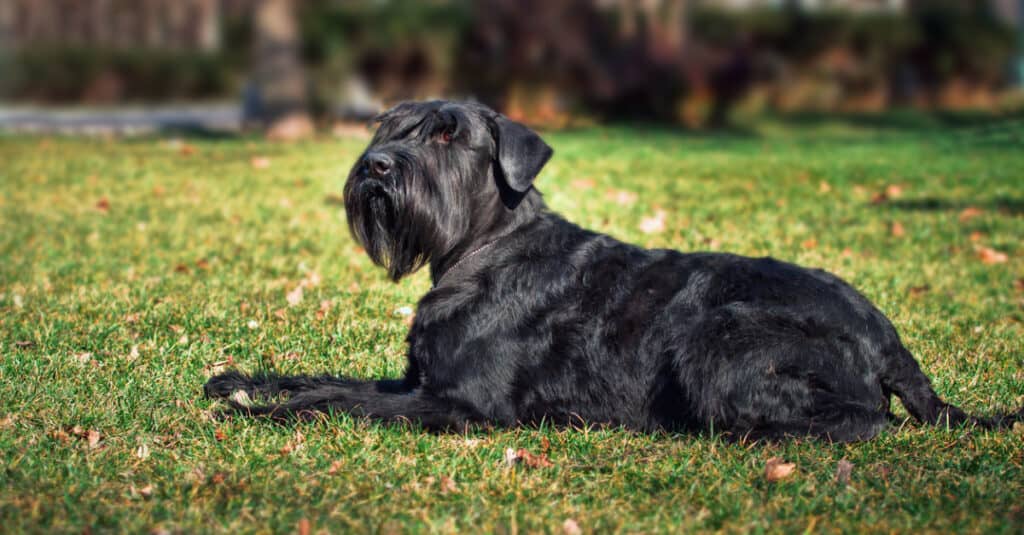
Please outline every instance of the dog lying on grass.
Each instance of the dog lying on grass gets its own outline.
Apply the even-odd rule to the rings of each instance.
[[[610,424],[635,430],[720,431],[734,438],[767,439],[808,436],[834,441],[867,440],[877,435],[891,421],[890,402],[894,393],[914,418],[928,424],[1003,427],[1021,419],[1024,411],[990,418],[974,417],[940,399],[886,317],[853,288],[832,274],[767,258],[643,249],[576,226],[547,209],[533,182],[553,151],[535,132],[479,104],[437,101],[402,104],[381,115],[375,136],[350,173],[343,193],[350,231],[372,259],[396,281],[428,264],[434,286],[420,301],[408,339],[408,369],[401,379],[376,381],[332,377],[220,374],[205,383],[206,396],[225,399],[232,411],[281,419],[334,411],[385,421],[412,421],[432,429],[460,429],[473,424],[508,426],[541,422]],[[263,404],[241,403],[238,392]]]

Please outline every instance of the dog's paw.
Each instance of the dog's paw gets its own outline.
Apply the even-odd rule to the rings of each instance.
[[[206,397],[211,398],[230,398],[237,392],[241,392],[245,393],[247,398],[253,387],[252,379],[236,371],[229,371],[210,378],[203,387]]]

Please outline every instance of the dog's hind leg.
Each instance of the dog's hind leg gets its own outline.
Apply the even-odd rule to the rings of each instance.
[[[888,414],[883,411],[873,410],[857,404],[845,404],[832,407],[829,413],[818,415],[798,421],[759,425],[747,430],[741,428],[733,431],[732,436],[736,439],[761,440],[779,440],[803,437],[813,437],[832,442],[844,443],[868,440],[879,434],[888,424]]]

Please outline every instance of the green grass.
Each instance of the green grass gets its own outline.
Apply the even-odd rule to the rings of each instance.
[[[283,147],[254,140],[121,141],[0,137],[0,523],[3,532],[196,531],[290,532],[305,522],[316,531],[560,532],[571,518],[585,531],[925,531],[1020,532],[1024,523],[1024,452],[1021,431],[993,432],[924,428],[908,422],[865,444],[839,445],[808,441],[769,445],[731,444],[713,436],[641,435],[614,429],[524,429],[435,436],[410,427],[377,425],[346,418],[289,427],[249,420],[213,421],[200,385],[229,358],[238,368],[383,377],[403,372],[405,323],[394,310],[414,303],[430,287],[426,272],[392,285],[349,238],[338,198],[347,170],[366,140],[337,138]],[[648,246],[766,255],[832,270],[853,283],[890,316],[945,398],[978,413],[1024,404],[1024,122],[956,129],[890,129],[852,124],[766,125],[755,135],[685,135],[657,129],[599,128],[548,135],[557,154],[537,182],[551,206],[584,225]],[[505,467],[506,447],[542,453],[545,443],[552,468]],[[775,484],[765,481],[764,464],[772,456],[797,464],[795,475]],[[845,457],[855,465],[848,485],[835,482],[836,463]],[[665,231],[644,233],[640,222],[663,210]],[[983,263],[980,246],[1007,254],[1005,263]],[[305,279],[308,285],[295,307],[285,297]],[[253,156],[269,157],[269,168],[254,168]],[[871,202],[891,185],[889,200]]]

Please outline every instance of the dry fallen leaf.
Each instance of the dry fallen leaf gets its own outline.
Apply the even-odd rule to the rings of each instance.
[[[271,166],[271,160],[264,156],[253,156],[250,161],[251,167],[254,169],[265,169]]]
[[[832,189],[829,183],[825,181],[821,181],[819,185],[819,193],[829,193]]]
[[[789,477],[794,473],[796,465],[793,463],[788,463],[777,457],[772,457],[766,461],[764,477],[769,482],[776,482]]]
[[[455,481],[451,478],[447,476],[441,476],[439,484],[441,494],[447,494],[457,492],[458,487]]]
[[[816,238],[810,238],[804,241],[803,241],[801,245],[805,249],[811,250],[816,248],[818,244]]]
[[[971,206],[966,208],[960,212],[958,218],[960,222],[966,222],[970,220],[983,214],[983,210],[976,207]]]
[[[564,535],[581,535],[582,531],[580,527],[577,522],[573,519],[566,519],[562,525],[562,531]]]
[[[891,235],[895,237],[903,237],[905,234],[905,230],[902,224],[898,222],[894,222],[891,224],[890,231]]]
[[[152,496],[154,489],[153,485],[149,484],[145,486],[137,489],[133,485],[130,489],[132,495],[138,495],[144,498],[148,498]]]
[[[606,198],[624,206],[633,204],[637,199],[637,194],[633,192],[624,190],[608,190],[606,193]]]
[[[656,210],[652,216],[643,218],[638,226],[643,233],[648,234],[659,233],[664,231],[666,226],[665,224],[666,212],[662,210]]]
[[[837,463],[835,477],[836,482],[842,485],[846,485],[849,484],[850,479],[854,465],[853,463],[844,458]]]
[[[303,518],[299,520],[297,526],[296,531],[298,535],[310,535],[311,531],[311,524],[308,518]]]
[[[1013,285],[1016,291],[1020,292],[1024,292],[1024,278],[1019,278],[1014,281]]]
[[[1007,262],[1008,258],[1007,254],[984,246],[977,248],[977,257],[985,264],[994,264]]]
[[[148,459],[150,455],[150,450],[146,444],[142,444],[137,448],[135,453],[136,457],[142,460]]]
[[[552,467],[553,463],[548,458],[546,454],[535,455],[522,448],[515,450],[511,448],[507,448],[505,454],[505,461],[508,466],[513,466],[520,463],[524,464],[530,468],[543,468]]]
[[[106,197],[102,197],[96,204],[96,209],[104,213],[109,212],[111,206],[109,201]]]
[[[222,441],[226,439],[226,435],[222,429],[219,428],[215,430],[214,437],[217,441]]]
[[[910,287],[908,291],[911,296],[919,296],[924,294],[931,290],[930,285],[926,284],[923,285]]]
[[[328,314],[332,306],[332,302],[329,300],[322,300],[318,309],[316,313],[316,319],[321,320]]]
[[[289,306],[293,307],[298,305],[303,299],[303,287],[301,284],[294,289],[286,294],[286,299]]]
[[[89,447],[94,449],[98,447],[101,440],[101,435],[98,431],[94,430],[89,430],[86,435],[87,440]]]
[[[987,236],[983,232],[977,231],[973,231],[969,236],[970,241],[976,243],[982,241]]]
[[[576,179],[578,180],[573,180],[570,184],[573,189],[589,189],[595,187],[595,182],[590,179]]]
[[[902,195],[903,191],[903,187],[899,185],[894,184],[892,185],[888,185],[885,190],[885,193],[888,198],[898,198]]]

